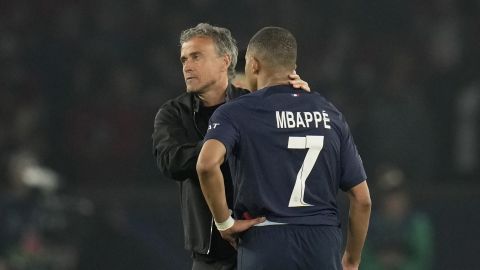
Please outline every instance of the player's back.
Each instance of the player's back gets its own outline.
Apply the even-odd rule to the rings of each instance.
[[[364,173],[357,173],[345,180],[342,149],[349,138],[348,128],[341,114],[334,106],[318,93],[310,93],[294,89],[289,86],[284,85],[270,87],[242,97],[220,109],[232,118],[239,135],[238,142],[229,155],[236,193],[234,210],[237,216],[247,211],[251,216],[266,216],[270,221],[294,224],[314,224],[339,225],[336,203],[336,195],[339,188],[348,189],[351,181],[359,182],[365,179]]]

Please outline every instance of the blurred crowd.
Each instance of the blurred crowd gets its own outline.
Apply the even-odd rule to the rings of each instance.
[[[447,183],[460,180],[467,184],[480,176],[480,52],[480,2],[475,0],[421,0],[417,1],[345,0],[336,1],[250,0],[233,2],[216,0],[164,1],[152,0],[129,1],[125,0],[43,1],[0,1],[0,219],[0,269],[96,269],[91,265],[82,267],[82,258],[90,258],[81,247],[87,239],[120,223],[119,234],[137,239],[144,247],[148,237],[137,233],[133,237],[124,231],[137,221],[119,205],[108,208],[113,214],[99,220],[102,212],[95,199],[88,196],[89,191],[127,187],[135,190],[160,184],[162,178],[155,170],[151,154],[151,134],[155,112],[162,103],[184,91],[179,54],[178,36],[182,30],[204,21],[229,28],[242,50],[251,35],[263,26],[276,25],[286,27],[297,37],[299,46],[298,72],[314,89],[325,95],[345,113],[369,174],[380,176],[384,167],[400,168],[406,186],[426,187],[433,182]],[[383,184],[374,185],[381,194]],[[157,248],[163,245],[150,243]]]

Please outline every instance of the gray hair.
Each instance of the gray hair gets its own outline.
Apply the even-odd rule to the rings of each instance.
[[[231,61],[228,69],[228,73],[229,79],[235,78],[235,68],[237,61],[238,53],[238,49],[236,44],[236,40],[232,36],[230,31],[226,28],[221,27],[213,26],[207,23],[199,23],[198,25],[192,28],[187,29],[182,32],[180,36],[180,45],[186,42],[195,37],[207,37],[213,40],[219,55],[228,55]]]

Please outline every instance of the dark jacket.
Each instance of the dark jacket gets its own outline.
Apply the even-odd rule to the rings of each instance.
[[[155,118],[153,138],[153,153],[155,157],[157,166],[164,175],[178,181],[180,189],[182,218],[184,227],[185,248],[199,254],[206,254],[215,253],[210,250],[212,238],[212,230],[217,230],[213,223],[213,218],[201,191],[196,171],[196,162],[203,143],[204,134],[198,128],[200,100],[195,94],[185,93],[168,101],[161,107]],[[227,89],[227,101],[249,92],[229,85]],[[224,175],[227,194],[227,199],[231,199],[231,178],[228,171]],[[223,165],[222,172],[227,168]]]

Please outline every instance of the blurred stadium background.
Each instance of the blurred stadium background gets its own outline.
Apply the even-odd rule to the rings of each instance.
[[[203,0],[178,1],[168,0],[110,0],[56,1],[2,0],[0,7],[0,270],[190,269],[189,254],[184,250],[176,184],[157,173],[151,153],[151,136],[154,116],[160,104],[184,91],[179,54],[178,36],[182,30],[204,21],[229,28],[242,50],[254,33],[263,26],[274,25],[285,27],[294,33],[299,43],[298,73],[315,89],[327,96],[346,115],[367,169],[374,202],[374,212],[381,213],[386,196],[402,181],[402,190],[408,192],[412,213],[420,213],[425,226],[415,238],[405,231],[408,215],[390,231],[377,227],[366,243],[372,254],[367,259],[391,262],[414,260],[423,261],[423,266],[387,269],[477,269],[480,195],[480,0],[345,0],[331,1],[255,0],[235,1]],[[393,249],[389,256],[374,252]],[[398,204],[393,203],[393,212],[400,212]],[[376,265],[362,269],[386,269]],[[424,248],[418,254],[415,246]]]

